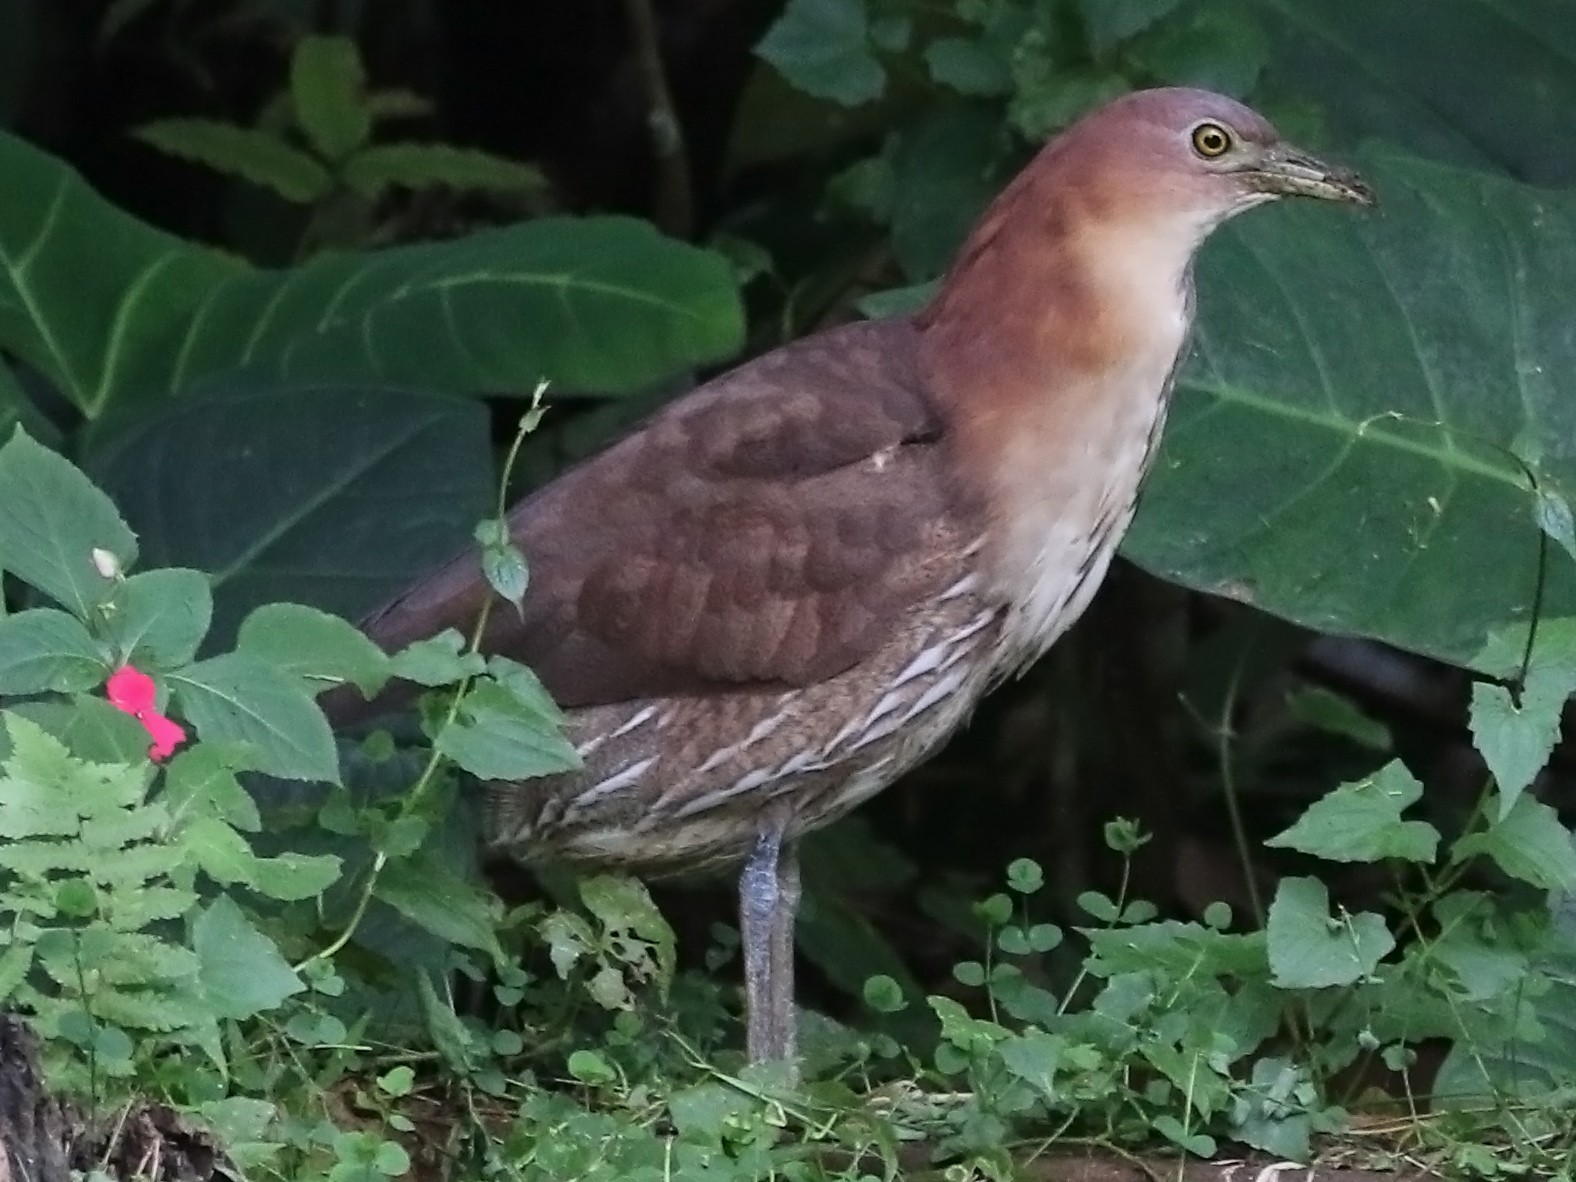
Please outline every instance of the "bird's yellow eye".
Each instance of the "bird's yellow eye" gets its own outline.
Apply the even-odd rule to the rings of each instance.
[[[1230,132],[1219,124],[1205,121],[1194,128],[1191,137],[1192,146],[1198,155],[1207,159],[1219,158],[1231,148],[1233,140]]]

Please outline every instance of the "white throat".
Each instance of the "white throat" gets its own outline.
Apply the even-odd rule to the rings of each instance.
[[[1017,665],[1037,658],[1084,612],[1103,578],[1134,513],[1139,486],[1153,458],[1164,422],[1171,384],[1185,348],[1192,312],[1190,265],[1194,250],[1209,227],[1175,226],[1176,234],[1159,234],[1108,253],[1098,279],[1115,315],[1101,323],[1122,333],[1124,344],[1115,361],[1096,374],[1046,374],[1050,389],[1027,414],[1030,419],[1008,445],[997,477],[993,551],[997,592],[1012,606],[1002,635],[1003,659]]]

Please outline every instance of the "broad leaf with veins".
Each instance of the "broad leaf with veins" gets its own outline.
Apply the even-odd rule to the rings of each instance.
[[[1576,335],[1570,331],[1570,276],[1576,273],[1576,195],[1536,189],[1496,177],[1413,160],[1371,157],[1360,162],[1381,203],[1372,215],[1295,203],[1244,217],[1206,247],[1199,268],[1201,326],[1126,553],[1163,577],[1244,600],[1322,631],[1370,635],[1445,659],[1469,663],[1492,628],[1527,619],[1534,605],[1540,542],[1531,473],[1544,491],[1571,501],[1576,493]],[[1555,546],[1550,554],[1544,613],[1576,615],[1576,584],[1569,556]]]
[[[630,218],[546,218],[447,241],[325,256],[287,270],[260,270],[157,230],[107,203],[67,166],[15,137],[0,131],[0,173],[7,187],[0,209],[0,348],[27,361],[89,417],[185,391],[195,384],[242,369],[280,379],[416,384],[453,393],[527,392],[546,379],[556,390],[625,393],[736,352],[743,338],[742,313],[731,268],[721,255],[662,237],[649,224]]]

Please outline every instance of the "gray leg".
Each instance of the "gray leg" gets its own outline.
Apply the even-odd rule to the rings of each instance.
[[[780,1032],[781,1058],[792,1063],[797,1059],[794,961],[796,916],[800,899],[800,879],[796,845],[788,843],[781,849],[778,864],[778,906],[773,917],[770,935],[772,970],[769,1001],[772,1024]]]
[[[745,863],[739,882],[741,929],[743,945],[747,1014],[747,1049],[751,1063],[791,1060],[795,1049],[793,994],[793,926],[799,891],[797,862],[791,849],[783,849],[783,821],[773,818],[764,820],[755,845]]]

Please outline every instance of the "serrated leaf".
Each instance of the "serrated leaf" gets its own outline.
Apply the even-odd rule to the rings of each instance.
[[[595,918],[611,931],[632,931],[650,943],[656,951],[659,978],[665,990],[674,970],[676,951],[675,935],[642,882],[624,875],[596,875],[580,881],[579,890],[582,901]]]
[[[128,576],[114,591],[102,631],[105,641],[113,646],[122,664],[148,661],[158,668],[171,668],[192,660],[211,623],[213,604],[208,576],[193,569],[165,568]]]
[[[1502,939],[1492,926],[1483,922],[1494,918],[1494,906],[1484,895],[1463,891],[1455,891],[1441,899],[1434,909],[1439,922],[1439,934],[1429,942],[1428,954],[1451,969],[1459,984],[1461,996],[1471,1001],[1489,1002],[1504,995],[1527,976],[1530,967],[1527,955]]]
[[[327,35],[308,35],[298,40],[291,58],[290,79],[291,99],[298,124],[317,152],[330,161],[339,161],[366,142],[373,119],[364,99],[365,76],[358,47],[349,37]]]
[[[1435,859],[1440,833],[1427,822],[1402,820],[1401,813],[1422,796],[1422,784],[1396,759],[1365,779],[1340,786],[1310,806],[1292,827],[1265,842],[1266,846],[1295,849],[1314,856],[1337,862],[1368,862],[1391,858],[1428,863]]]
[[[113,585],[94,568],[93,551],[99,548],[112,554],[124,568],[134,563],[137,553],[136,540],[107,496],[94,486],[83,473],[63,457],[43,447],[18,427],[0,453],[0,568],[41,590],[80,619],[88,618]],[[0,290],[0,325],[4,324],[3,294]]]
[[[1500,788],[1499,807],[1503,810],[1512,807],[1521,793],[1531,786],[1539,771],[1548,761],[1558,737],[1565,695],[1529,688],[1517,697],[1506,687],[1480,681],[1472,684],[1470,720],[1474,743]]]
[[[0,953],[0,1002],[9,1003],[26,979],[32,967],[33,957],[33,946],[25,944],[13,944]]]
[[[1518,694],[1501,685],[1478,681],[1472,688],[1470,723],[1475,745],[1495,778],[1499,791],[1499,817],[1504,818],[1548,761],[1559,735],[1562,714],[1566,701],[1576,689],[1576,619],[1540,620],[1530,656],[1526,650],[1526,628],[1519,626],[1498,630],[1478,653],[1472,664],[1505,677],[1522,678]],[[1521,665],[1527,659],[1524,677]]]
[[[230,1096],[223,1099],[206,1101],[195,1107],[205,1123],[214,1129],[227,1147],[262,1141],[269,1126],[279,1116],[280,1110],[274,1102],[248,1096]]]
[[[170,674],[169,679],[184,716],[204,740],[247,744],[256,754],[257,770],[283,778],[339,783],[338,755],[327,719],[297,679],[245,653],[230,653],[195,664]]]
[[[1313,1121],[1306,1105],[1297,1101],[1294,1095],[1299,1085],[1306,1086],[1304,1072],[1283,1059],[1262,1059],[1254,1062],[1251,1086],[1236,1097],[1229,1125],[1234,1136],[1282,1161],[1305,1162],[1311,1160],[1309,1142]]]
[[[142,803],[145,781],[143,770],[128,765],[88,763],[72,756],[63,743],[15,710],[2,713],[10,748],[0,772],[6,790],[0,793],[0,836],[15,839],[77,836],[85,819],[119,814]],[[19,840],[0,844],[0,855],[8,855]]]
[[[668,1111],[678,1134],[688,1142],[705,1144],[720,1143],[730,1120],[749,1111],[755,1103],[753,1098],[734,1087],[715,1082],[706,1082],[687,1087],[670,1095],[668,1099]]]
[[[229,896],[219,896],[195,918],[192,931],[193,947],[200,961],[199,977],[208,1004],[221,1016],[239,1020],[279,1008],[286,998],[303,991],[306,987],[270,939],[261,934]]]
[[[464,694],[458,719],[437,734],[434,744],[436,749],[482,780],[519,780],[554,774],[579,767],[581,762],[572,744],[560,733],[555,723],[529,707],[505,687],[492,680],[479,680]]]
[[[475,884],[450,873],[430,858],[391,860],[376,881],[375,895],[419,927],[449,943],[482,951],[501,965],[506,956],[497,938],[498,917],[494,913],[490,897]]]
[[[868,17],[864,0],[790,0],[755,50],[798,89],[852,108],[875,99],[885,91],[887,73],[872,53]]]
[[[1521,795],[1503,817],[1483,832],[1468,834],[1457,841],[1452,852],[1452,861],[1460,861],[1476,855],[1488,856],[1508,875],[1546,890],[1569,889],[1576,885],[1576,851],[1572,847],[1571,833],[1563,826],[1555,809],[1530,796]]]
[[[1267,917],[1267,947],[1274,985],[1284,989],[1303,989],[1350,985],[1371,975],[1381,959],[1395,947],[1395,941],[1381,916],[1368,912],[1331,917],[1327,888],[1316,879],[1287,877],[1281,881]]]
[[[479,150],[438,143],[395,143],[370,146],[347,160],[344,173],[346,184],[370,196],[379,196],[393,188],[423,189],[444,186],[458,190],[532,195],[547,190],[547,179],[539,168]]]
[[[435,636],[414,642],[393,656],[392,667],[394,676],[421,685],[433,687],[453,684],[486,671],[485,657],[465,651],[465,639],[456,629],[446,629]]]
[[[191,117],[159,119],[140,125],[133,132],[134,137],[166,153],[270,189],[289,202],[307,205],[325,196],[333,186],[332,176],[321,163],[270,133],[210,119]]]
[[[310,692],[317,693],[343,682],[355,685],[369,698],[379,692],[390,676],[390,659],[380,648],[351,623],[339,617],[300,604],[274,603],[260,606],[245,618],[237,634],[236,649],[304,679]]]
[[[527,562],[519,547],[510,544],[503,546],[490,546],[483,549],[481,559],[483,572],[489,584],[498,595],[519,610],[529,582]]]
[[[63,693],[88,689],[102,684],[110,671],[103,653],[79,619],[65,612],[52,609],[33,609],[0,618],[0,695],[28,695],[48,691]]]
[[[179,830],[181,841],[197,867],[220,885],[252,884],[257,858],[247,841],[229,825],[214,815],[200,814],[185,820]]]
[[[287,852],[273,857],[257,859],[251,878],[252,885],[260,893],[275,900],[287,902],[313,898],[321,894],[341,878],[343,871],[342,861],[336,854],[310,855],[293,852]]]
[[[167,767],[160,798],[178,823],[189,816],[206,815],[213,816],[236,828],[251,832],[260,830],[261,822],[255,801],[239,783],[236,772],[256,769],[248,747],[229,747],[214,740],[194,745],[176,755]]]
[[[30,720],[64,744],[75,757],[96,763],[142,765],[146,759],[150,737],[140,722],[100,697],[78,693],[67,702],[39,701],[18,704],[11,708],[13,712]],[[5,750],[5,737],[0,734],[0,753]]]
[[[564,724],[565,716],[553,700],[542,682],[530,668],[503,656],[493,655],[487,659],[486,668],[496,683],[509,693],[518,706],[543,722],[557,728]]]

